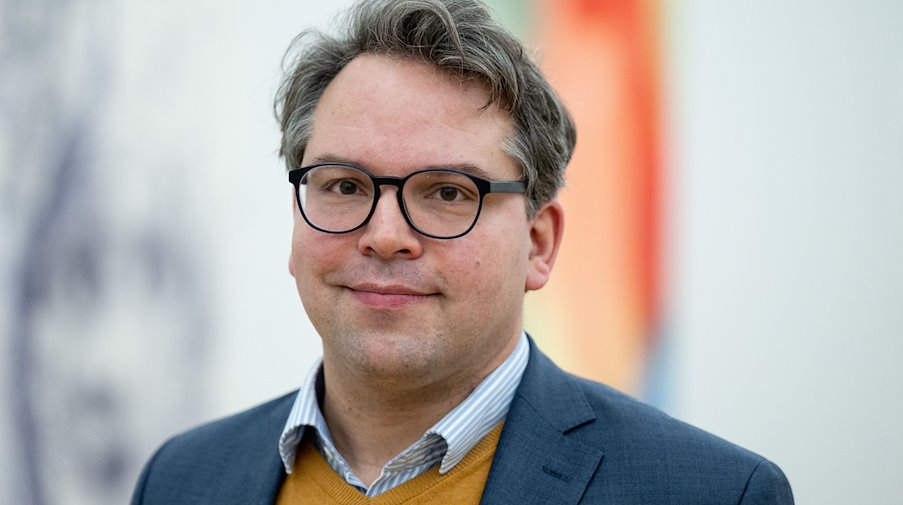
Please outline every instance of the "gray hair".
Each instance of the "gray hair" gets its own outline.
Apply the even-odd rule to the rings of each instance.
[[[515,133],[501,148],[520,164],[527,187],[527,212],[531,217],[540,206],[553,199],[564,182],[564,172],[574,150],[576,133],[572,119],[559,98],[536,66],[525,53],[524,47],[517,38],[492,19],[485,5],[480,0],[362,0],[349,10],[344,31],[336,37],[316,30],[306,30],[297,36],[286,53],[284,63],[291,61],[275,99],[274,109],[282,131],[281,153],[289,169],[300,167],[306,147],[312,132],[314,111],[321,96],[332,79],[354,58],[365,53],[417,60],[433,65],[451,76],[480,82],[489,92],[488,106],[496,104],[513,118]]]

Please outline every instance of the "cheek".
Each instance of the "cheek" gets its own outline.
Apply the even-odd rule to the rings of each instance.
[[[296,222],[291,241],[291,246],[290,265],[292,273],[296,280],[303,276],[306,265],[303,254],[305,250],[309,250],[309,248],[305,247],[303,238],[298,231],[298,225]]]
[[[456,267],[452,274],[456,282],[458,292],[478,303],[495,303],[499,296],[506,296],[511,293],[523,292],[525,284],[528,249],[523,246],[523,239],[519,233],[511,233],[502,241],[498,236],[476,235],[465,245],[451,252]]]
[[[291,262],[299,289],[312,282],[326,272],[340,266],[342,262],[341,249],[333,245],[334,240],[327,240],[332,237],[316,236],[322,234],[309,228],[304,222],[296,223],[292,238],[291,251]]]

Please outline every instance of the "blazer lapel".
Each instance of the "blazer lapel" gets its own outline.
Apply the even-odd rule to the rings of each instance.
[[[596,472],[604,454],[596,448],[584,444],[570,435],[576,429],[595,420],[595,416],[578,385],[539,351],[531,340],[530,345],[530,360],[508,414],[506,422],[485,488],[481,503],[485,505],[508,503],[528,504],[553,503],[566,505],[578,503],[590,479]]]

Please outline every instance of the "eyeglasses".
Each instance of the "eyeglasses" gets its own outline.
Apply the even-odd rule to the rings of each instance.
[[[467,234],[474,226],[479,216],[485,195],[491,193],[524,193],[526,185],[521,181],[490,181],[460,171],[448,169],[431,169],[414,172],[404,177],[377,177],[356,166],[334,163],[323,163],[291,170],[288,179],[295,187],[295,193],[302,216],[310,226],[322,232],[336,234],[347,233],[363,227],[371,218],[376,208],[383,185],[395,186],[399,206],[407,223],[420,234],[437,239],[453,239]]]

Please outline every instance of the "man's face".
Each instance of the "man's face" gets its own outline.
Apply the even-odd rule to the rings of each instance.
[[[338,236],[314,230],[303,220],[296,206],[290,268],[306,311],[323,340],[327,373],[351,374],[370,380],[389,381],[412,388],[463,381],[475,384],[503,360],[513,348],[520,333],[524,292],[546,282],[531,258],[536,249],[534,223],[526,217],[524,196],[516,194],[491,194],[486,197],[478,222],[466,236],[449,240],[427,239],[408,226],[399,208],[394,187],[384,186],[375,212],[366,227]],[[520,180],[520,168],[501,148],[512,132],[511,116],[493,107],[482,110],[489,95],[478,83],[463,84],[422,63],[365,54],[356,58],[329,85],[316,108],[313,132],[304,156],[304,165],[327,161],[351,163],[376,175],[401,177],[425,168],[474,166],[492,180]]]

